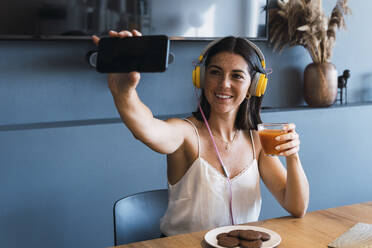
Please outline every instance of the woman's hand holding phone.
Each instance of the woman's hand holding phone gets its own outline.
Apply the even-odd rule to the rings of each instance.
[[[135,71],[128,73],[108,73],[108,84],[112,94],[115,100],[129,95],[134,91],[140,80],[140,73]],[[143,36],[140,32],[136,30],[128,31],[124,30],[119,32],[113,31],[109,31],[109,36],[114,38],[116,37],[123,38],[137,36]],[[94,43],[98,46],[100,38],[94,35],[92,37]]]

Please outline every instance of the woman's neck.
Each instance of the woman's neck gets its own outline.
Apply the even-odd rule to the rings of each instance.
[[[221,115],[222,114],[217,114],[211,113],[208,122],[209,125],[213,134],[218,136],[225,141],[229,142],[233,140],[236,135],[237,130],[235,127],[236,114],[228,113]]]

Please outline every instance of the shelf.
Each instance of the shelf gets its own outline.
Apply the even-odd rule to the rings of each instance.
[[[357,102],[345,104],[339,104],[339,103],[331,105],[332,106],[326,107],[322,107],[316,108],[303,105],[304,106],[284,107],[270,107],[264,106],[261,111],[262,113],[271,112],[293,111],[306,110],[325,110],[343,108],[353,107],[368,106],[372,106],[372,101],[368,101],[364,102]]]
[[[36,129],[57,128],[61,128],[81,126],[103,125],[112,124],[119,124],[123,121],[119,118],[104,118],[102,119],[74,120],[61,121],[51,122],[29,123],[25,123],[4,125],[0,125],[0,131],[10,131],[31,130]],[[267,107],[263,107],[261,113],[278,112],[292,111],[315,110],[329,110],[343,108],[355,107],[368,106],[372,106],[372,101],[370,102],[358,102],[346,104],[335,104],[329,107],[319,108],[314,108],[307,106],[285,107],[272,107],[274,108]],[[192,115],[192,113],[181,113],[183,114],[162,115],[158,115],[154,117],[164,120],[171,118],[184,118],[188,117]]]

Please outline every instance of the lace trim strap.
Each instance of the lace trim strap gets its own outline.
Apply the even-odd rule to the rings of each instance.
[[[186,121],[190,123],[193,127],[197,136],[198,144],[198,158],[200,158],[201,148],[199,134],[197,128],[193,122],[188,119],[183,119]]]
[[[254,159],[256,159],[256,155],[254,141],[253,137],[252,130],[250,130],[250,134],[252,146],[253,151]]]

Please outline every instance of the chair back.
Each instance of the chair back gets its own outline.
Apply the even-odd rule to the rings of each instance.
[[[161,237],[160,224],[160,219],[164,214],[167,208],[168,202],[168,189],[162,189],[160,190],[146,191],[122,198],[116,201],[114,205],[114,236],[115,246],[118,245],[132,243]]]

